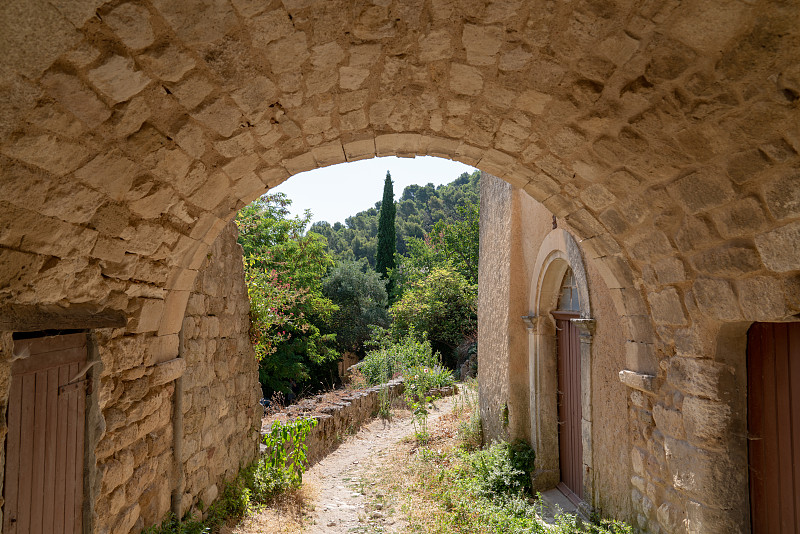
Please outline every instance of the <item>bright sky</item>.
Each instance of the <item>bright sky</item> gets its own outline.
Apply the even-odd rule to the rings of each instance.
[[[297,174],[270,192],[283,192],[292,200],[291,211],[292,215],[301,215],[306,208],[312,211],[312,221],[343,222],[348,217],[371,207],[382,198],[384,180],[387,170],[391,173],[395,198],[399,198],[407,185],[432,183],[436,186],[451,182],[465,172],[472,173],[475,169],[459,162],[427,156],[412,158],[400,158],[392,156],[339,164]]]

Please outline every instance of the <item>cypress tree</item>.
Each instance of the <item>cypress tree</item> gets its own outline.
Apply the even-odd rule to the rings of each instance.
[[[395,223],[396,206],[394,202],[393,185],[389,171],[387,171],[385,181],[382,202],[379,217],[377,238],[376,269],[381,274],[383,278],[387,278],[389,271],[395,267],[396,238]],[[390,279],[387,285],[387,293],[391,298],[393,291],[393,285]]]

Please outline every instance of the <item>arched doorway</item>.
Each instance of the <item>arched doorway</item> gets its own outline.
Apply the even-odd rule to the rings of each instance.
[[[581,425],[582,414],[581,403],[581,363],[579,330],[573,320],[580,318],[580,304],[574,275],[572,269],[568,268],[563,278],[557,309],[551,313],[556,324],[557,369],[558,383],[558,424],[560,480],[559,489],[574,501],[579,501],[583,495],[583,463]]]
[[[591,442],[592,423],[591,390],[591,349],[594,321],[591,315],[587,276],[582,254],[575,239],[566,230],[556,229],[546,236],[540,248],[534,270],[530,307],[533,312],[529,342],[531,440],[537,453],[536,487],[541,490],[557,487],[577,505],[593,502],[592,459]]]

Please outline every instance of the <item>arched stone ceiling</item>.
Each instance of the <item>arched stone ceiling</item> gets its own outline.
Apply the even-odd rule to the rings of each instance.
[[[522,188],[567,222],[597,262],[629,323],[631,339],[650,342],[654,330],[663,344],[681,343],[696,322],[782,319],[800,311],[800,158],[800,10],[795,2],[722,0],[657,1],[389,0],[155,0],[132,2],[8,0],[0,6],[0,307],[53,305],[125,310],[130,332],[151,332],[170,340],[179,329],[193,277],[217,234],[237,209],[296,172],[377,155],[438,155],[474,165]]]

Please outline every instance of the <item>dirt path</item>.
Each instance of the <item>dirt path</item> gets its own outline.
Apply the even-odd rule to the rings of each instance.
[[[387,461],[389,453],[404,438],[413,434],[413,427],[410,415],[407,411],[396,414],[390,422],[377,419],[364,426],[359,432],[345,441],[339,448],[309,470],[304,477],[304,483],[317,489],[316,494],[309,503],[311,510],[303,532],[309,534],[364,533],[400,532],[405,526],[400,513],[387,503],[381,493],[374,491],[370,474],[381,468],[381,463]],[[428,419],[430,425],[453,408],[456,397],[449,397],[437,401]]]

